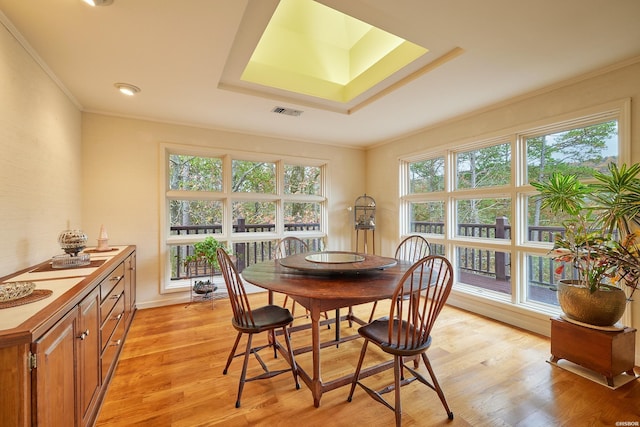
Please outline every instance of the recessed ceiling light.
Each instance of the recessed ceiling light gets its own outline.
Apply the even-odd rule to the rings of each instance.
[[[85,3],[93,7],[98,6],[107,6],[112,4],[113,2],[113,0],[83,0]]]
[[[141,91],[142,90],[138,87],[134,85],[126,83],[115,83],[114,86],[122,93],[129,96],[132,96]]]

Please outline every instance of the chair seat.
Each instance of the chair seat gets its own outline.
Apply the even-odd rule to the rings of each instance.
[[[232,319],[232,323],[236,330],[246,333],[257,333],[274,328],[283,327],[293,322],[293,317],[288,309],[275,305],[267,305],[256,309],[252,309],[252,314],[254,322],[254,325],[244,325],[239,323],[234,319]]]
[[[415,331],[413,326],[405,321],[393,320],[393,339],[391,343],[389,341],[389,318],[382,318],[363,326],[358,329],[359,334],[377,345],[384,351],[390,354],[405,356],[413,356],[424,352],[430,347],[431,341],[431,336],[429,336],[424,344],[416,347],[409,347],[404,344],[400,345],[397,341],[398,333],[398,328],[402,327],[405,330],[409,329],[409,336],[412,336]],[[405,333],[400,335],[407,335]]]

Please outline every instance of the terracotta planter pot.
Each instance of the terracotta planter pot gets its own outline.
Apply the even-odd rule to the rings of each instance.
[[[626,306],[626,296],[623,290],[614,286],[604,285],[602,289],[590,293],[589,289],[575,280],[561,280],[558,285],[558,300],[561,308],[566,316],[570,319],[597,326],[613,326],[622,316]]]

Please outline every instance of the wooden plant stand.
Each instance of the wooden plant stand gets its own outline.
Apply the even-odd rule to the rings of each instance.
[[[589,328],[572,323],[559,318],[551,318],[551,362],[555,363],[561,359],[565,359],[604,376],[609,387],[614,387],[613,378],[622,373],[626,373],[635,377],[634,369],[635,357],[635,337],[636,329],[627,327],[620,331],[608,331]]]

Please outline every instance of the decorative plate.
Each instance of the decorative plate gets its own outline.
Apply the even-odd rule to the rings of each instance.
[[[311,262],[333,264],[361,262],[365,260],[365,257],[359,254],[355,253],[342,252],[330,251],[320,252],[311,254],[306,256],[304,259]]]

